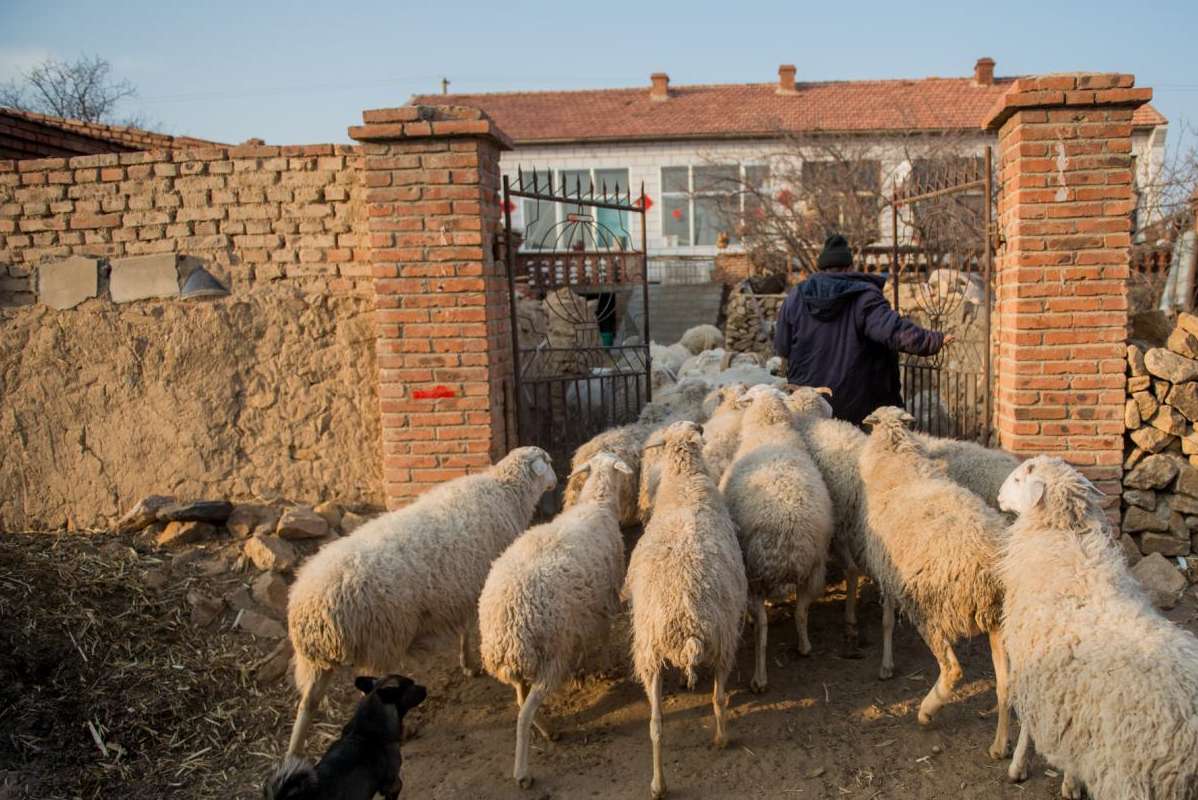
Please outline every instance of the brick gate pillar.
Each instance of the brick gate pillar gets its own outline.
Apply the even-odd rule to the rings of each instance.
[[[364,145],[364,185],[376,306],[384,491],[388,508],[399,507],[435,484],[486,467],[505,452],[504,386],[512,375],[507,283],[502,266],[494,260],[491,245],[499,225],[499,151],[512,147],[509,139],[478,110],[459,107],[411,106],[363,112],[364,125],[350,128],[350,136]]]
[[[1121,474],[1131,215],[1133,208],[1131,140],[1133,109],[1151,99],[1151,89],[1134,88],[1134,76],[1117,74],[1070,74],[1018,79],[990,113],[984,127],[998,133],[1000,195],[999,229],[1006,242],[997,257],[995,335],[997,342],[996,428],[1001,446],[1021,455],[1056,454],[1079,466],[1107,495],[1117,516]]]

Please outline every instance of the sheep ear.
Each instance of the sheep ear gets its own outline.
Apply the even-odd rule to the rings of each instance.
[[[1027,485],[1029,507],[1035,507],[1039,505],[1044,501],[1046,490],[1046,483],[1041,477],[1029,475]]]
[[[899,419],[905,426],[909,427],[914,424],[915,418],[908,412],[902,409],[899,414]]]
[[[876,413],[871,413],[862,420],[862,425],[871,427],[878,424],[879,420]]]
[[[817,393],[830,398],[833,394],[832,390],[828,387],[818,387],[814,389]]]
[[[633,469],[623,461],[616,458],[613,465],[616,471],[620,472],[627,475],[633,475]]]
[[[591,461],[587,461],[578,467],[571,473],[569,477],[574,477],[578,475],[582,475],[588,473],[592,468]]]
[[[1107,497],[1106,493],[1101,490],[1086,477],[1082,476],[1082,481],[1088,489],[1098,497]]]
[[[532,468],[534,475],[539,477],[545,475],[549,468],[549,466],[543,459],[538,457],[533,461]]]
[[[355,678],[354,684],[356,688],[364,694],[370,694],[373,690],[377,682],[376,678],[368,676],[359,676]]]

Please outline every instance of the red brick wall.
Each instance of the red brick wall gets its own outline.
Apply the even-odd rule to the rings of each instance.
[[[437,483],[486,467],[506,451],[505,388],[511,374],[507,281],[490,248],[498,229],[499,150],[511,146],[491,122],[474,109],[425,106],[365,111],[365,125],[350,129],[351,137],[365,143],[364,175],[372,273],[376,292],[384,486],[388,506],[397,507]]]
[[[1121,475],[1128,270],[1130,255],[1130,213],[1132,209],[1131,120],[1134,109],[1151,98],[1151,89],[1136,89],[1131,75],[1083,74],[1019,79],[991,113],[987,126],[999,134],[1000,182],[999,223],[1005,242],[997,261],[995,334],[998,342],[996,425],[1002,447],[1020,454],[1056,453],[1082,468],[1109,495],[1117,514]]]
[[[272,147],[249,146],[167,150],[0,162],[0,305],[31,304],[37,264],[74,255],[108,258],[166,252],[200,257],[235,289],[262,281],[289,279],[315,290],[342,291],[370,287],[360,181],[361,154],[356,147],[321,145]]]

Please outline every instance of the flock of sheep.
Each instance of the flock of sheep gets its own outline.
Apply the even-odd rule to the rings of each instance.
[[[537,709],[608,635],[624,604],[630,606],[632,669],[649,697],[653,798],[664,797],[661,694],[663,669],[678,668],[693,688],[701,669],[714,675],[715,745],[727,742],[728,682],[746,619],[753,621],[756,659],[750,690],[766,691],[767,601],[792,601],[801,652],[810,652],[806,609],[823,593],[827,558],[836,557],[847,572],[846,640],[855,646],[857,581],[865,573],[877,583],[884,598],[881,678],[893,675],[892,636],[896,610],[909,618],[939,663],[940,677],[918,708],[924,725],[951,699],[962,672],[953,650],[956,641],[986,633],[993,652],[999,715],[990,757],[1007,757],[1011,706],[1021,722],[1009,779],[1024,780],[1031,741],[1064,775],[1063,796],[1118,800],[1196,800],[1198,796],[1198,639],[1159,616],[1128,571],[1091,484],[1061,460],[1041,456],[1025,462],[971,443],[936,439],[912,432],[906,410],[880,408],[866,421],[870,434],[832,417],[823,389],[786,386],[759,366],[734,364],[722,353],[715,372],[662,385],[637,422],[605,432],[576,451],[564,489],[564,511],[550,522],[529,528],[539,497],[558,483],[547,453],[535,447],[518,448],[486,472],[454,480],[322,549],[300,569],[289,600],[288,617],[300,703],[287,755],[299,754],[314,711],[339,666],[384,675],[428,638],[452,632],[460,637],[462,670],[475,675],[475,635],[483,669],[514,689],[517,709],[514,779],[529,787],[528,749],[533,727],[548,738]],[[625,567],[623,526],[645,526]],[[701,352],[719,344],[704,331]],[[738,380],[754,369],[761,380]]]

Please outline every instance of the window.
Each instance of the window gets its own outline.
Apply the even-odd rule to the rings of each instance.
[[[863,159],[856,161],[804,161],[801,168],[802,183],[801,195],[809,213],[829,227],[834,227],[842,231],[851,231],[854,236],[875,241],[880,235],[878,220],[881,209],[881,166],[879,161]]]
[[[950,193],[911,204],[912,223],[918,236],[929,245],[951,243],[957,246],[976,238],[981,229],[984,211],[984,191],[980,188]],[[980,157],[940,156],[932,158],[911,159],[911,172],[907,180],[909,190],[919,194],[965,182],[983,174],[984,160]]]
[[[736,242],[737,219],[754,200],[742,190],[745,182],[759,187],[768,179],[768,167],[757,165],[745,166],[729,165],[678,166],[662,168],[662,232],[669,242],[678,246],[715,246],[722,232],[727,235],[730,242]]]
[[[522,204],[524,232],[524,250],[557,250],[628,247],[630,239],[628,212],[569,203],[558,203],[525,198]],[[554,170],[553,194],[573,197],[580,194],[583,199],[590,199],[593,190],[595,199],[600,199],[606,189],[609,198],[615,198],[617,194],[626,202],[629,196],[629,170],[625,168]],[[548,180],[542,180],[538,189],[548,193]]]

